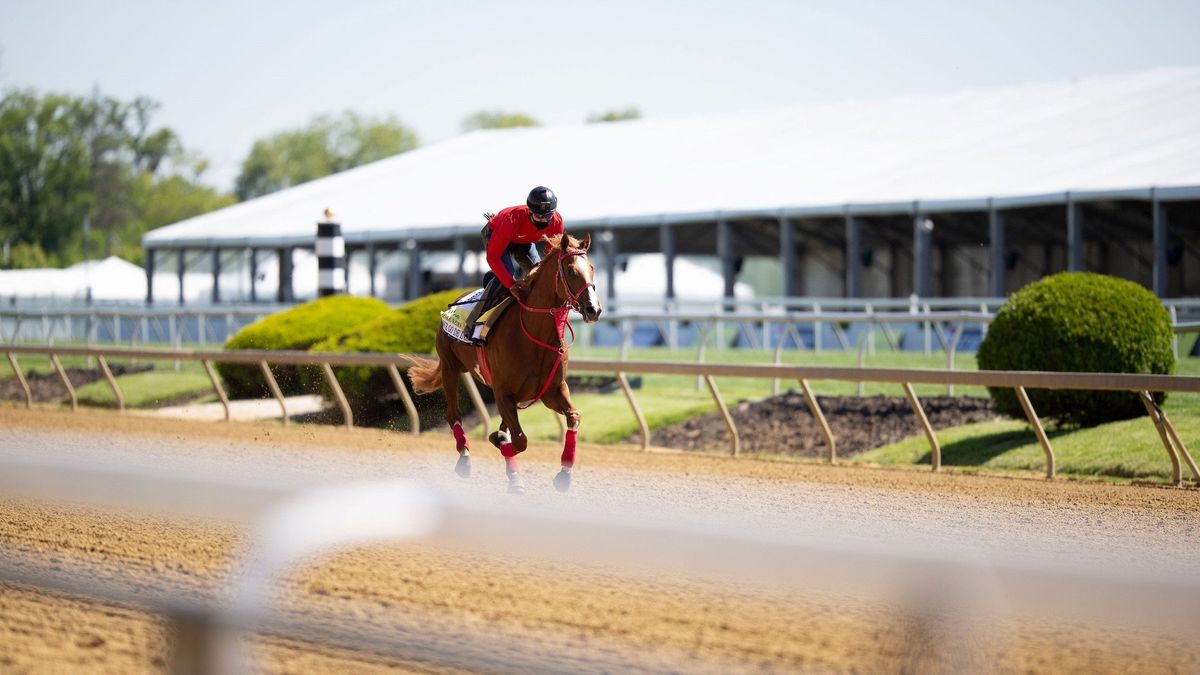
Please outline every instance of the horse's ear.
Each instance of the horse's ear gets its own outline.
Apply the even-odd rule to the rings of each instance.
[[[591,237],[590,232],[586,234],[581,242],[581,248],[586,251],[589,250],[591,243]]]

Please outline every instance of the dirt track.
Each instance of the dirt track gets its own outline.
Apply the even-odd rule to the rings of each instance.
[[[376,546],[323,559],[296,573],[287,588],[287,610],[300,617],[366,622],[377,627],[422,625],[469,643],[472,635],[500,636],[544,653],[573,655],[583,670],[626,669],[729,672],[739,670],[870,672],[962,667],[919,650],[921,627],[883,603],[831,595],[816,584],[811,591],[770,592],[750,582],[721,584],[689,580],[685,572],[667,577],[632,576],[604,568],[450,553],[432,546]],[[827,466],[803,463],[731,460],[723,457],[583,447],[573,493],[564,498],[549,488],[556,449],[537,445],[525,456],[530,488],[524,505],[564,511],[583,503],[651,518],[687,517],[734,527],[837,538],[888,536],[987,555],[1014,554],[1085,561],[1124,561],[1172,574],[1200,570],[1200,492]],[[374,431],[178,422],[86,411],[76,414],[0,407],[0,453],[137,460],[150,466],[192,461],[248,473],[298,471],[331,476],[380,477],[404,471],[445,481],[449,489],[501,493],[500,463],[477,441],[476,475],[468,482],[454,480],[448,439],[434,434],[417,439]],[[239,528],[215,522],[127,516],[5,499],[0,502],[0,541],[7,561],[194,597],[212,597],[227,591],[232,561],[247,537]],[[164,625],[142,612],[0,585],[0,672],[137,672],[162,670],[167,659]],[[1196,626],[1190,626],[1190,642],[1086,625],[1013,617],[977,647],[970,666],[1007,672],[1190,672],[1200,669]],[[350,653],[268,638],[261,641],[267,669],[275,672],[440,671],[429,663]],[[507,670],[502,659],[487,670]]]

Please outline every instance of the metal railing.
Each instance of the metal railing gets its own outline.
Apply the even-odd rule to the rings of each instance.
[[[932,471],[941,470],[941,447],[912,384],[931,384],[1013,388],[1044,453],[1046,478],[1055,477],[1056,465],[1052,445],[1027,394],[1027,389],[1063,389],[1135,392],[1139,395],[1172,463],[1172,484],[1182,485],[1182,461],[1200,483],[1200,470],[1165,412],[1156,403],[1151,392],[1177,392],[1200,393],[1200,377],[1164,375],[1014,371],[961,371],[914,369],[671,363],[617,360],[571,359],[569,368],[574,372],[609,374],[616,376],[640,429],[643,450],[649,447],[650,431],[625,374],[629,373],[692,376],[704,381],[728,430],[731,456],[740,455],[740,439],[735,422],[723,402],[715,377],[731,377],[797,381],[828,445],[827,462],[837,462],[836,439],[808,383],[813,380],[889,383],[900,384],[930,445]],[[408,365],[400,354],[326,353],[284,351],[182,351],[142,349],[9,346],[4,348],[11,366],[23,388],[27,407],[33,407],[33,396],[16,357],[21,353],[47,356],[69,392],[73,411],[77,406],[74,388],[58,356],[95,357],[117,401],[118,409],[124,410],[124,396],[107,363],[107,357],[170,361],[181,360],[201,362],[224,409],[226,422],[230,419],[229,400],[211,364],[217,362],[257,365],[280,408],[285,425],[289,417],[285,400],[269,365],[304,365],[320,367],[341,412],[345,428],[353,428],[353,412],[331,367],[336,366],[369,366],[385,368],[410,420],[410,433],[420,434],[419,417],[412,397],[398,370]],[[484,422],[485,433],[491,425],[491,416],[470,373],[462,373],[465,388]],[[562,416],[555,415],[562,431],[566,431]]]

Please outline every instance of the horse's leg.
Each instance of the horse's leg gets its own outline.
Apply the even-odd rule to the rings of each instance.
[[[461,371],[461,364],[453,353],[452,349],[439,349],[439,359],[442,372],[442,386],[447,408],[445,418],[451,428],[459,455],[455,468],[456,474],[467,479],[471,474],[470,447],[469,441],[462,426],[461,413],[459,406],[459,382]]]
[[[512,393],[497,391],[496,396],[497,408],[502,420],[501,430],[507,428],[510,433],[506,435],[502,433],[500,439],[500,452],[506,462],[506,474],[509,480],[508,493],[513,494],[523,494],[525,490],[524,482],[515,456],[527,448],[527,439],[520,426],[517,417],[516,401]]]
[[[549,391],[543,398],[543,403],[553,411],[566,417],[567,421],[567,430],[564,442],[564,446],[561,456],[561,469],[554,479],[554,486],[561,492],[565,492],[570,488],[572,477],[571,472],[575,462],[577,436],[580,425],[581,416],[571,403],[569,390],[564,380],[556,390]]]

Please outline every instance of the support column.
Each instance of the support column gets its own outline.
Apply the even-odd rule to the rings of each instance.
[[[1152,189],[1151,203],[1154,255],[1153,259],[1152,284],[1155,295],[1160,298],[1165,298],[1168,293],[1168,233],[1169,223],[1164,204],[1159,201],[1156,195]]]
[[[289,247],[277,249],[278,262],[278,278],[277,301],[283,303],[288,303],[294,300],[292,277],[293,277],[293,250]]]
[[[465,266],[468,251],[467,250],[465,237],[459,236],[454,238],[454,248],[455,252],[458,257],[458,264],[455,277],[455,288],[464,288],[467,284]]]
[[[914,264],[913,268],[914,280],[913,285],[914,293],[921,298],[929,297],[931,291],[932,249],[932,236],[934,225],[932,219],[922,215],[914,204]]]
[[[184,282],[186,267],[186,249],[180,248],[177,252],[178,304],[182,307],[185,303]]]
[[[845,268],[845,294],[847,298],[856,298],[861,297],[862,245],[861,232],[861,221],[850,214],[848,209],[845,216],[846,257]]]
[[[422,284],[420,264],[421,254],[420,246],[416,240],[409,239],[405,243],[405,247],[409,254],[408,277],[408,299],[411,300],[421,297],[422,293]]]
[[[601,232],[601,238],[604,244],[605,254],[605,266],[608,285],[606,296],[609,302],[611,312],[611,306],[616,297],[615,286],[616,260],[618,256],[618,243],[616,239],[615,233],[610,227]]]
[[[152,305],[154,299],[153,286],[153,282],[155,271],[155,261],[156,249],[146,249],[144,254],[146,262],[146,266],[145,270],[146,274],[147,284],[146,305]]]
[[[793,225],[789,219],[781,213],[778,219],[780,242],[780,260],[783,278],[782,290],[785,297],[792,297],[796,295],[796,285],[795,281],[796,271],[796,259],[794,230]]]
[[[667,300],[672,300],[676,297],[675,286],[675,261],[677,253],[675,232],[672,227],[661,222],[659,226],[660,236],[660,244],[665,260],[665,273],[666,277],[665,296]]]
[[[212,268],[213,284],[211,294],[211,300],[213,304],[217,304],[221,301],[220,290],[221,256],[221,248],[214,248],[212,252]]]
[[[720,261],[724,282],[724,298],[729,299],[734,298],[734,290],[736,279],[733,251],[732,233],[730,224],[726,220],[722,219],[717,222],[717,254]]]
[[[1083,271],[1084,267],[1083,244],[1082,230],[1083,226],[1081,208],[1072,199],[1068,192],[1066,206],[1067,228],[1067,255],[1068,271]]]
[[[1005,239],[1005,226],[1003,213],[994,208],[989,198],[988,212],[990,256],[991,265],[989,290],[992,297],[1004,297],[1006,293],[1007,249]]]
[[[370,297],[377,297],[376,277],[378,265],[378,256],[376,246],[374,242],[367,242],[367,250],[369,279],[369,293]]]
[[[256,287],[258,274],[258,249],[254,248],[249,248],[249,267],[250,280],[249,289],[249,298],[252,303],[258,300]]]

